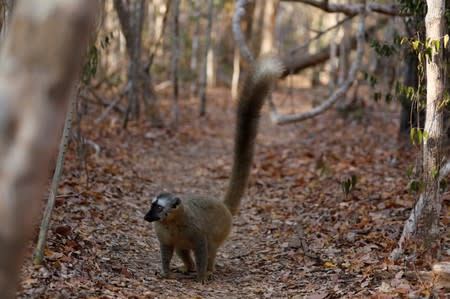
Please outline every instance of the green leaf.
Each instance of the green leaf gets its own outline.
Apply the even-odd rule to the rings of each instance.
[[[420,43],[420,41],[418,40],[414,40],[412,43],[412,45],[413,49],[417,51],[419,47]]]
[[[446,34],[443,39],[444,41],[444,48],[447,48],[448,43],[449,39],[449,35],[447,34]]]
[[[416,128],[411,128],[410,133],[410,140],[413,145],[416,145],[417,143],[418,137],[417,139],[418,133],[418,129]]]
[[[423,186],[423,184],[419,181],[415,180],[411,180],[408,185],[408,190],[411,192],[420,192],[422,190]]]
[[[434,43],[435,48],[436,52],[439,52],[440,48],[440,40],[435,40]]]
[[[432,175],[435,180],[438,178],[440,170],[438,166],[437,168],[433,168],[432,171]]]
[[[407,174],[408,178],[411,178],[413,175],[413,170],[414,170],[413,166],[409,165],[407,168]]]
[[[357,180],[357,179],[356,175],[352,175],[351,177],[351,181],[352,189],[356,186]]]

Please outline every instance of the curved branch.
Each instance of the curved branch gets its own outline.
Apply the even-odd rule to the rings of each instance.
[[[238,45],[240,49],[241,54],[247,61],[251,63],[254,59],[246,43],[240,27],[240,22],[245,13],[245,11],[244,7],[247,2],[247,0],[237,0],[235,6],[235,10],[232,21],[232,27],[234,39],[235,41]]]
[[[359,14],[363,9],[367,12],[374,12],[386,15],[395,16],[408,16],[409,14],[402,13],[398,4],[382,4],[373,2],[365,4],[348,4],[332,3],[328,3],[328,1],[306,0],[281,0],[287,2],[294,2],[307,4],[323,10],[327,12],[336,13],[343,13],[350,16]]]
[[[307,112],[303,113],[288,115],[278,115],[276,112],[272,111],[271,115],[272,121],[279,125],[302,121],[316,116],[324,112],[334,105],[349,89],[355,80],[356,74],[360,66],[362,59],[364,51],[365,41],[364,35],[365,27],[365,14],[361,13],[356,36],[357,40],[357,45],[356,56],[354,61],[351,67],[347,80],[342,83],[340,87],[335,90],[327,100],[320,105]]]

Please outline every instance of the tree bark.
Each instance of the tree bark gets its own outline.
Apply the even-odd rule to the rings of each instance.
[[[35,217],[57,138],[57,134],[61,128],[75,77],[79,74],[89,35],[98,8],[97,1],[65,0],[30,0],[17,2],[10,26],[0,51],[0,209],[0,293],[3,298],[15,298],[15,290],[18,268],[21,262],[25,242],[30,235]]]
[[[200,93],[199,91],[200,99],[200,116],[204,116],[206,113],[206,94],[207,76],[207,72],[208,54],[210,49],[211,41],[212,24],[213,10],[213,0],[208,0],[208,22],[206,34],[205,49],[202,65],[200,77]]]
[[[440,106],[443,99],[445,84],[444,86],[443,57],[443,50],[444,23],[445,1],[433,0],[427,0],[427,4],[428,10],[425,19],[427,40],[431,41],[432,54],[426,60],[427,96],[425,127],[425,131],[427,136],[424,140],[423,167],[424,171],[425,193],[425,201],[424,218],[426,241],[426,245],[432,248],[432,255],[437,256],[440,249],[439,234],[439,222],[441,207],[439,188],[439,177],[435,174],[439,172],[441,160],[441,147],[444,134],[443,131],[443,110]],[[439,41],[439,45],[432,45],[434,41]]]
[[[198,77],[198,61],[199,51],[200,29],[200,0],[192,0],[192,15],[191,17],[194,21],[194,27],[192,35],[192,47],[191,45],[192,50],[191,52],[190,67],[192,74],[195,75],[195,80],[192,80],[191,87],[191,91],[192,95],[197,96],[199,82]]]
[[[275,23],[275,19],[279,3],[279,0],[266,0],[264,6],[263,22],[262,27],[261,45],[259,53],[261,54],[270,53],[274,50],[274,41]]]
[[[58,188],[59,182],[64,164],[65,156],[72,125],[73,114],[75,109],[77,93],[77,86],[72,91],[71,99],[69,104],[63,131],[59,147],[58,156],[55,169],[50,188],[47,204],[41,223],[38,240],[36,247],[34,259],[34,264],[42,264],[44,256],[44,253],[49,226]]]
[[[180,0],[174,0],[173,7],[173,19],[172,54],[172,71],[173,93],[173,124],[175,128],[178,128],[179,116],[178,98],[179,98],[178,68],[180,51],[179,20],[179,12]]]

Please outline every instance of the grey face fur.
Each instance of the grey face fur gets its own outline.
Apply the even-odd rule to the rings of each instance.
[[[181,202],[179,198],[171,194],[166,192],[162,192],[153,198],[151,207],[145,216],[144,219],[149,222],[164,220],[167,216],[170,210],[177,208],[180,203]]]

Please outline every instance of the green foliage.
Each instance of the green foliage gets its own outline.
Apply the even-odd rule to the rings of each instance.
[[[355,187],[357,182],[357,178],[356,175],[352,175],[349,177],[347,177],[342,180],[341,181],[341,188],[346,198],[349,195],[352,190],[354,190]]]
[[[408,187],[409,192],[415,193],[419,193],[423,192],[424,188],[424,186],[423,182],[414,179],[409,182]]]
[[[96,74],[99,61],[100,57],[100,49],[106,49],[110,44],[111,40],[113,36],[111,32],[104,37],[104,38],[99,41],[99,47],[95,45],[91,46],[86,55],[86,62],[83,67],[81,75],[81,79],[83,83],[87,85],[92,79]]]
[[[412,144],[417,146],[422,145],[424,141],[428,138],[428,136],[427,132],[422,130],[419,128],[411,128],[410,133],[410,140]]]
[[[388,57],[393,55],[394,54],[398,53],[398,48],[396,44],[395,43],[391,44],[386,42],[382,43],[375,39],[372,39],[370,42],[370,47],[371,47],[375,50],[378,55]]]
[[[410,18],[406,18],[407,23],[410,24],[412,23],[419,27],[423,26],[423,22],[426,14],[426,1],[424,0],[399,0],[398,2],[400,5],[400,11],[401,13],[414,16],[415,17]],[[421,20],[422,24],[417,24],[417,20]]]
[[[98,48],[94,45],[89,50],[87,54],[87,60],[84,66],[82,71],[81,78],[82,82],[87,85],[95,75],[96,73],[99,60],[99,52]]]
[[[376,86],[377,82],[377,81],[376,77],[372,75],[367,72],[363,71],[364,80],[368,82],[368,83],[372,88]]]

